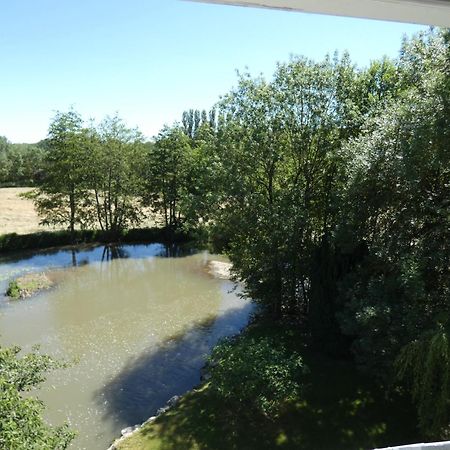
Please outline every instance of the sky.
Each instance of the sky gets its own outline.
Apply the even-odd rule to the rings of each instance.
[[[353,61],[362,68],[381,56],[397,57],[403,35],[410,36],[427,27],[407,24],[317,15],[301,13],[197,3],[179,0],[0,0],[0,136],[5,136],[12,142],[36,142],[46,137],[49,123],[57,111],[66,111],[72,107],[85,118],[100,120],[107,115],[119,114],[130,127],[137,127],[149,138],[158,133],[162,126],[180,119],[183,111],[189,109],[209,109],[237,83],[236,70],[245,71],[270,78],[277,62],[288,61],[291,55],[303,55],[319,61],[328,53],[348,51]]]

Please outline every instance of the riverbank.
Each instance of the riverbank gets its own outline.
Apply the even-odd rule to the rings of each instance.
[[[119,233],[113,233],[96,230],[76,230],[73,234],[66,230],[54,231],[47,231],[28,234],[21,234],[13,233],[0,235],[0,255],[10,253],[29,250],[36,250],[86,244],[105,244],[112,243],[116,244],[125,243],[150,243],[154,242],[171,243],[184,243],[194,239],[190,233],[182,231],[175,231],[171,229],[154,227],[156,228],[143,228],[127,230]]]
[[[273,415],[263,414],[258,404],[244,397],[238,385],[249,381],[258,384],[262,374],[268,371],[275,375],[277,370],[272,361],[260,366],[258,371],[248,372],[246,381],[242,377],[239,365],[227,372],[230,384],[235,383],[237,395],[217,389],[217,382],[224,384],[215,375],[181,398],[179,402],[167,411],[115,444],[117,450],[139,450],[212,449],[216,450],[243,449],[321,449],[344,450],[372,448],[417,441],[422,438],[416,428],[416,421],[409,402],[397,393],[391,392],[359,372],[351,361],[336,360],[311,351],[305,343],[305,338],[296,327],[283,327],[261,320],[251,325],[234,340],[234,359],[239,361],[240,354],[250,367],[256,354],[252,350],[259,342],[266,341],[275,348],[283,348],[289,352],[301,349],[302,358],[308,369],[308,374],[300,373],[298,381],[302,386],[300,393],[294,400],[283,402]],[[282,373],[278,373],[278,378],[282,379]]]

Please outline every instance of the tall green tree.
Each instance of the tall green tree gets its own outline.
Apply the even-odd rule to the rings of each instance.
[[[223,180],[224,196],[219,210],[220,220],[227,226],[231,241],[230,255],[240,277],[244,279],[250,296],[269,306],[275,316],[290,312],[309,314],[311,307],[312,278],[311,267],[315,250],[331,232],[335,223],[337,197],[333,188],[339,178],[337,150],[340,145],[340,116],[336,64],[329,60],[318,64],[300,57],[279,65],[271,83],[242,75],[237,89],[230,94],[221,105],[226,121],[219,127],[218,148],[223,166]]]
[[[192,157],[191,141],[182,128],[178,126],[166,127],[160,132],[148,157],[147,166],[147,180],[144,198],[146,203],[152,206],[153,210],[162,215],[166,227],[176,228],[182,225],[186,220],[181,207],[186,194],[187,182],[191,169]]]
[[[92,127],[87,132],[90,152],[85,170],[87,174],[89,187],[94,196],[95,211],[94,215],[101,230],[116,233],[131,226],[137,226],[142,220],[142,210],[139,200],[142,182],[140,177],[139,166],[144,165],[145,152],[142,136],[138,130],[127,128],[119,117],[115,116],[106,118],[97,128]]]
[[[354,258],[354,264],[341,281],[342,310],[339,314],[342,329],[353,341],[353,350],[358,363],[374,374],[393,380],[396,357],[401,377],[412,382],[412,391],[417,402],[421,427],[437,438],[440,429],[448,424],[450,409],[448,378],[441,375],[448,373],[447,341],[449,328],[450,266],[449,185],[450,175],[450,49],[448,32],[435,31],[424,34],[404,43],[398,67],[404,89],[399,97],[387,102],[379,116],[368,123],[364,134],[348,144],[349,183],[345,195],[345,206],[336,238],[341,249]],[[436,388],[428,389],[437,382]]]
[[[8,180],[9,177],[10,167],[9,157],[8,159],[11,144],[6,137],[0,135],[0,182],[4,182]]]
[[[71,110],[67,112],[58,112],[50,124],[48,136],[46,143],[47,150],[45,154],[44,165],[44,173],[42,183],[33,195],[37,209],[42,218],[41,222],[46,225],[66,225],[73,235],[76,226],[86,227],[92,223],[92,217],[87,212],[89,192],[86,173],[89,151],[81,117],[77,112]]]

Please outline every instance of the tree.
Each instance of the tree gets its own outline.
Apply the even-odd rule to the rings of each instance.
[[[127,128],[119,117],[115,116],[106,118],[97,129],[93,127],[87,132],[90,151],[86,168],[89,186],[94,195],[95,213],[100,230],[117,233],[131,225],[138,225],[142,219],[142,214],[138,199],[141,192],[141,181],[138,167],[144,164],[145,151],[141,134],[138,130]]]
[[[8,181],[9,177],[10,167],[10,162],[8,157],[11,145],[5,136],[0,136],[0,182]]]
[[[142,210],[139,199],[142,189],[142,168],[146,153],[142,137],[138,130],[127,128],[118,116],[108,117],[96,127],[92,124],[86,128],[80,115],[72,110],[67,113],[58,113],[50,125],[49,136],[45,143],[45,153],[43,179],[38,189],[29,195],[34,200],[42,219],[41,223],[52,225],[67,225],[73,235],[75,227],[87,228],[97,223],[101,230],[117,234],[131,225],[138,225],[142,219]]]
[[[6,348],[0,346],[0,448],[12,450],[38,449],[47,450],[62,450],[68,447],[75,434],[70,430],[66,424],[58,427],[52,427],[46,424],[41,416],[44,406],[41,401],[22,393],[30,391],[44,381],[46,372],[64,365],[47,356],[40,354],[35,351],[20,357],[20,348],[16,347]]]
[[[276,318],[286,313],[308,314],[311,308],[310,299],[312,284],[312,261],[316,248],[331,234],[338,209],[335,204],[336,196],[333,188],[339,177],[337,150],[340,146],[339,133],[341,124],[336,77],[337,66],[329,60],[317,64],[302,58],[297,58],[286,64],[280,64],[271,83],[248,76],[241,77],[237,89],[227,96],[221,106],[221,113],[227,120],[218,128],[218,150],[223,166],[223,197],[218,215],[220,220],[228,230],[230,238],[230,257],[239,276],[245,281],[249,296],[259,300],[271,309]]]
[[[160,132],[156,141],[148,157],[148,164],[146,190],[144,197],[147,204],[151,205],[154,210],[162,214],[164,218],[165,227],[177,228],[185,222],[186,218],[182,213],[181,206],[186,193],[188,176],[191,170],[192,150],[189,137],[185,133],[178,125],[171,128],[166,127]]]
[[[405,42],[399,63],[399,69],[406,87],[399,97],[388,101],[380,115],[369,123],[365,133],[347,146],[350,179],[345,195],[345,206],[337,237],[338,245],[349,255],[354,257],[354,264],[341,280],[341,310],[339,314],[342,331],[353,339],[352,347],[358,363],[373,374],[392,381],[396,375],[394,362],[398,359],[400,378],[411,380],[422,429],[436,437],[447,424],[450,410],[447,383],[440,375],[448,372],[445,342],[448,337],[450,284],[448,274],[450,249],[449,206],[450,154],[448,145],[450,132],[450,49],[448,32],[435,31]],[[442,382],[441,389],[430,389],[425,393],[432,380]]]
[[[303,390],[303,378],[309,372],[301,356],[287,347],[279,336],[247,336],[224,340],[216,346],[209,360],[210,387],[213,393],[219,397],[222,403],[252,414],[261,414],[272,419],[276,418],[282,408],[287,402],[298,400]]]
[[[42,218],[41,223],[47,225],[67,225],[73,236],[76,226],[85,227],[92,223],[91,214],[85,214],[88,210],[88,190],[86,172],[89,150],[81,116],[76,112],[72,110],[66,113],[58,112],[50,125],[47,142],[47,150],[44,161],[44,174],[42,183],[32,196],[35,202],[38,212]]]

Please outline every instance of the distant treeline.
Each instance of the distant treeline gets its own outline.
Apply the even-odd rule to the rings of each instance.
[[[4,137],[0,136],[0,187],[11,186],[32,186],[38,183],[42,175],[43,159],[46,146],[46,142],[42,141],[36,144],[12,144]]]

